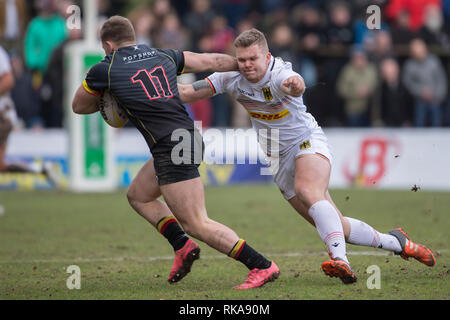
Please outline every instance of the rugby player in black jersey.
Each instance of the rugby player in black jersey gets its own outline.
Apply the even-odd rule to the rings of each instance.
[[[194,261],[199,258],[200,248],[188,235],[204,242],[215,249],[245,264],[250,270],[246,281],[234,289],[246,289],[258,287],[277,278],[279,274],[279,268],[251,247],[231,229],[208,218],[205,204],[203,184],[199,175],[198,167],[203,157],[203,141],[180,100],[177,85],[177,75],[186,72],[225,72],[239,69],[235,58],[227,55],[211,53],[200,54],[186,51],[152,48],[145,45],[137,45],[133,26],[129,20],[120,16],[113,16],[103,24],[100,33],[103,48],[106,54],[104,60],[93,66],[88,72],[85,80],[76,93],[72,103],[73,111],[78,114],[90,114],[98,111],[97,102],[103,91],[108,90],[114,95],[134,125],[141,133],[149,146],[152,156],[145,164],[133,181],[127,194],[130,205],[144,218],[163,234],[173,247],[175,252],[174,263],[168,279],[170,283],[178,282],[189,272]],[[184,143],[189,140],[191,148],[182,148],[180,153],[171,151],[180,143]],[[184,136],[180,133],[188,133],[190,139],[180,140],[172,138]],[[184,162],[174,161],[173,153],[185,160]],[[157,200],[162,195],[165,201]]]

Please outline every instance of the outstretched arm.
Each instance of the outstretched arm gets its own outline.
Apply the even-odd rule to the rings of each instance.
[[[295,97],[300,97],[304,92],[306,88],[306,86],[304,80],[299,76],[292,76],[283,81],[283,82],[281,86],[281,90],[287,95],[289,95]]]
[[[238,67],[236,58],[229,55],[216,53],[195,53],[188,51],[184,51],[184,73],[210,72],[218,72],[237,71]]]
[[[181,101],[184,103],[188,103],[205,99],[212,97],[214,95],[214,91],[210,83],[205,79],[199,80],[191,84],[178,84],[178,88]]]

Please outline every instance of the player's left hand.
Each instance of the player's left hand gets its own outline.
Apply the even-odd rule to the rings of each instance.
[[[293,97],[298,97],[302,95],[304,93],[305,89],[305,84],[302,78],[298,76],[291,76],[284,81],[281,86],[281,90],[288,95],[295,96]]]

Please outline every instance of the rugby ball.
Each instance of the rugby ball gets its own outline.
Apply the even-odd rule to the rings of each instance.
[[[116,99],[109,91],[110,90],[105,90],[101,96],[98,103],[99,110],[101,115],[107,124],[113,127],[118,128],[122,127],[128,122],[128,118],[125,111],[120,107]]]

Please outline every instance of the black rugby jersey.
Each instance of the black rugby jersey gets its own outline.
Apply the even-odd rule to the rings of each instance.
[[[177,82],[177,76],[183,72],[184,66],[184,56],[182,52],[177,50],[151,48],[145,45],[123,47],[106,56],[104,60],[93,66],[88,72],[83,84],[86,90],[93,94],[101,94],[106,88],[115,96],[120,104],[126,111],[130,120],[143,135],[150,149],[162,138],[171,134],[176,129],[182,128],[190,130],[194,128],[193,121],[189,116],[179,97]]]

